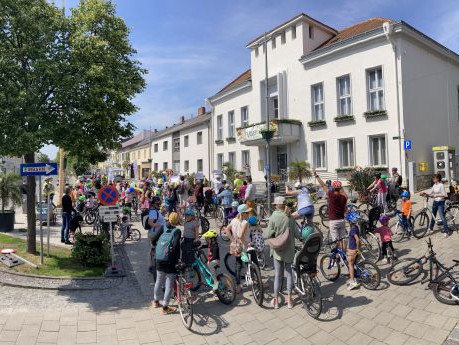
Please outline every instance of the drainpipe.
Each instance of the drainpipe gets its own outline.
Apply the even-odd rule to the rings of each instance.
[[[211,115],[210,120],[207,125],[208,131],[208,176],[210,182],[211,175],[211,171],[213,171],[213,161],[214,153],[213,136],[214,138],[213,131],[214,106],[209,98],[205,99],[206,107],[209,106],[211,109]]]
[[[397,57],[397,53],[398,49],[396,44],[392,38],[393,30],[393,25],[386,21],[383,25],[383,29],[387,39],[391,43],[394,53],[395,73],[396,85],[396,89],[397,111],[397,128],[398,134],[399,154],[399,158],[400,174],[406,182],[407,178],[408,177],[403,175],[405,168],[402,164],[402,154],[403,156],[402,145],[401,117],[400,104],[400,95],[399,78],[399,74]]]

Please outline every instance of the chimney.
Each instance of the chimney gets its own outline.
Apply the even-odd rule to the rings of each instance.
[[[197,112],[198,116],[198,117],[204,115],[206,112],[206,108],[204,107],[199,107]]]
[[[181,116],[180,119],[180,124],[186,123],[185,122],[185,116]]]
[[[157,133],[159,131],[156,129],[154,129],[154,133]]]

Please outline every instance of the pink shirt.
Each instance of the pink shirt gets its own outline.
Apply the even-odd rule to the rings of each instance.
[[[378,184],[377,182],[378,188],[378,193],[387,193],[388,190],[385,182],[383,178],[379,179]]]
[[[379,234],[381,238],[382,243],[389,242],[387,241],[392,241],[391,232],[390,228],[387,226],[382,226],[380,227],[375,229],[374,232]]]

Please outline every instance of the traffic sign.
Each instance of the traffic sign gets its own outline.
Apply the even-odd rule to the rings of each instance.
[[[412,146],[412,144],[411,140],[404,140],[404,150],[411,150]]]
[[[48,176],[57,175],[58,173],[58,164],[56,163],[30,163],[28,164],[21,164],[20,166],[21,176]]]
[[[99,209],[99,216],[103,222],[115,222],[117,221],[117,217],[119,214],[119,207],[117,206],[100,206]]]
[[[269,164],[265,164],[264,168],[266,172],[270,171],[270,167]]]
[[[116,188],[117,187],[111,186],[104,186],[99,190],[98,195],[98,199],[101,204],[105,206],[111,206],[115,205],[118,201],[119,197],[119,193]]]

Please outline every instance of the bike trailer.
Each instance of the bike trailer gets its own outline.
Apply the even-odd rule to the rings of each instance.
[[[300,251],[296,252],[294,259],[294,264],[296,268],[302,271],[309,272],[317,272],[317,260],[323,241],[323,235],[317,232],[310,235]]]

